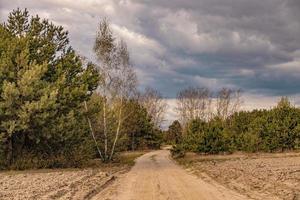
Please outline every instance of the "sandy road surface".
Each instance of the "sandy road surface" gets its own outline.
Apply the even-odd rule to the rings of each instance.
[[[190,174],[176,164],[169,158],[170,154],[168,150],[161,150],[149,153],[148,153],[138,158],[135,165],[130,172],[122,177],[112,185],[96,196],[92,199],[129,200],[206,200],[242,200],[247,198],[227,189],[216,183],[207,183],[193,175]]]

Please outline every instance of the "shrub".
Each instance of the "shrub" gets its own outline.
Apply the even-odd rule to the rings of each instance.
[[[171,148],[171,153],[172,157],[176,158],[180,158],[185,156],[185,148],[182,147],[184,146],[178,145],[173,145],[172,150]]]
[[[196,120],[191,121],[186,127],[186,134],[179,145],[183,150],[190,151],[208,153],[232,152],[237,151],[255,152],[260,151],[271,152],[278,151],[291,150],[299,148],[300,134],[300,109],[292,106],[286,98],[282,98],[279,102],[277,106],[269,110],[258,110],[237,112],[230,116],[225,120],[214,118],[207,122]]]

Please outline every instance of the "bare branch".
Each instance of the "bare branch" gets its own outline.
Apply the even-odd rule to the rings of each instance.
[[[141,104],[147,111],[149,116],[151,117],[152,121],[156,127],[160,127],[164,121],[165,113],[167,106],[166,102],[163,98],[161,94],[156,90],[152,88],[148,87],[145,90],[145,91],[141,96],[140,100]]]
[[[184,125],[188,122],[195,119],[207,120],[211,115],[211,92],[206,88],[193,87],[189,87],[185,89],[180,91],[177,95],[177,103],[176,112],[178,113],[181,123]]]

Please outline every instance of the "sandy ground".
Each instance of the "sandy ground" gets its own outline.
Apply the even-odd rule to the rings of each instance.
[[[61,170],[57,171],[49,170],[43,170],[20,172],[10,172],[0,173],[0,200],[12,199],[14,200],[51,199],[91,199],[105,187],[113,181],[114,176],[106,172],[101,171],[98,169],[87,169],[83,170]]]
[[[274,154],[251,156],[246,155],[216,156],[197,156],[186,158],[180,162],[185,164],[187,170],[177,164],[170,158],[170,154],[168,150],[160,150],[145,154],[137,159],[133,168],[127,174],[128,168],[123,168],[104,170],[100,168],[95,169],[73,170],[41,170],[21,172],[0,172],[0,200],[13,199],[19,200],[34,199],[82,199],[105,200],[224,200],[269,199],[300,200],[300,153],[286,154]]]
[[[186,167],[207,182],[212,182],[216,181],[228,188],[236,191],[246,196],[250,199],[270,199],[274,200],[278,199],[289,200],[300,200],[300,153],[286,153],[284,154],[264,154],[240,155],[218,156],[197,156],[197,158],[190,159],[186,158],[185,163]]]
[[[172,160],[171,161],[169,151],[165,150],[161,150],[149,153],[148,153],[137,159],[135,165],[130,172],[123,176],[110,187],[107,188],[93,198],[95,199],[118,200],[194,200],[242,200],[247,198],[220,185],[216,183],[208,183],[190,174],[185,170],[179,166]]]

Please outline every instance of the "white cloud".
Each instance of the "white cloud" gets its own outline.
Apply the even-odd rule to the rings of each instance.
[[[143,50],[151,51],[154,53],[159,54],[163,54],[165,50],[163,48],[158,42],[141,34],[128,29],[124,26],[120,26],[116,24],[112,24],[112,28],[115,33],[122,38],[133,48],[139,48]]]
[[[296,58],[298,59],[290,62],[289,62],[281,64],[275,65],[274,65],[266,66],[272,70],[279,70],[283,72],[296,73],[300,73],[300,57],[298,58]]]
[[[167,107],[165,116],[166,120],[164,124],[163,123],[163,127],[165,127],[165,128],[169,126],[173,121],[178,119],[178,114],[176,112],[176,99],[166,99]]]

